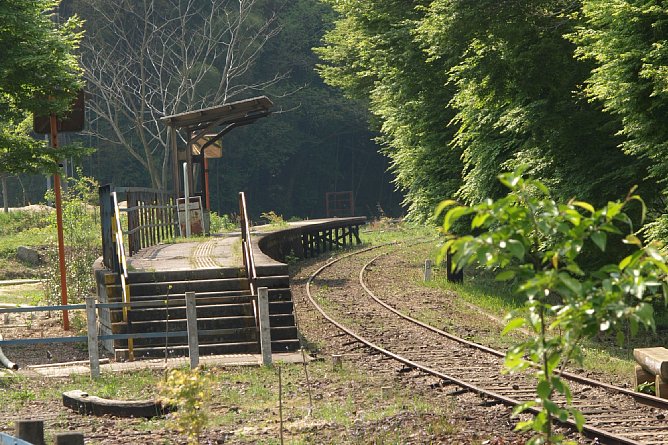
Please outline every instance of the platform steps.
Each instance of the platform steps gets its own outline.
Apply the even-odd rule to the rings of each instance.
[[[234,268],[223,268],[163,272],[144,272],[130,273],[128,279],[132,302],[158,303],[160,307],[136,308],[129,312],[129,323],[124,322],[122,310],[111,310],[109,315],[113,334],[118,334],[146,332],[174,332],[186,330],[185,292],[196,292],[200,355],[219,354],[260,354],[259,333],[256,323],[247,280],[242,270]],[[268,287],[272,350],[276,352],[286,352],[298,350],[299,344],[287,268],[284,264],[258,267],[258,287]],[[147,358],[188,356],[187,337],[161,337],[155,338],[133,339],[134,358]],[[120,360],[129,358],[128,340],[115,340],[114,347],[116,358]],[[122,301],[122,291],[119,284],[107,285],[107,293],[110,302]]]

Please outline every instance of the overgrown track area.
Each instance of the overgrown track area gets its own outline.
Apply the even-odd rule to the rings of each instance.
[[[380,354],[403,363],[406,370],[418,370],[441,379],[441,386],[452,385],[480,394],[490,406],[500,403],[514,405],[533,399],[535,383],[529,376],[502,373],[503,353],[466,340],[420,323],[393,308],[409,301],[414,308],[421,304],[419,297],[400,287],[393,288],[392,295],[375,296],[373,283],[391,277],[395,283],[401,282],[401,270],[386,268],[384,264],[401,245],[384,245],[356,251],[330,261],[313,273],[307,283],[307,294],[312,304],[332,323],[355,339],[347,344],[352,349],[359,348],[361,343],[371,354]],[[563,374],[568,379],[573,396],[572,405],[583,413],[587,420],[584,432],[591,439],[610,444],[668,444],[668,424],[665,419],[668,408],[668,403],[660,399],[571,374]],[[555,398],[556,402],[565,403],[564,399]]]

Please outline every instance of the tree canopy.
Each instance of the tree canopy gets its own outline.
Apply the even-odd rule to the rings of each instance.
[[[338,14],[318,51],[323,61],[319,69],[326,82],[342,89],[347,95],[366,100],[391,160],[397,184],[405,192],[412,216],[417,219],[432,218],[434,205],[442,198],[455,196],[471,204],[503,193],[496,180],[498,173],[526,164],[530,174],[548,184],[560,200],[575,197],[600,205],[627,192],[635,183],[654,209],[662,208],[658,182],[648,177],[662,149],[661,135],[668,127],[657,118],[666,112],[660,108],[663,45],[659,38],[664,10],[652,2],[539,0],[483,1],[441,0],[412,2],[410,7],[399,1],[347,1],[321,0],[333,7]],[[626,48],[606,36],[609,26],[600,21],[604,9],[620,23],[645,30],[646,40],[628,35]],[[607,102],[600,89],[619,95],[629,90],[642,91],[653,103],[626,102],[621,96]],[[626,63],[644,71],[634,75],[630,67],[621,70],[627,77],[605,75],[601,57],[608,57],[612,64]],[[646,4],[644,21],[619,17],[618,9],[627,4]],[[636,122],[614,110],[611,101],[631,107],[637,104]],[[648,145],[642,151],[632,137],[643,130]],[[607,53],[590,42],[594,39],[609,49]],[[624,9],[640,15],[640,5]],[[605,88],[597,86],[602,80],[609,81]],[[607,31],[594,31],[598,25]],[[645,79],[637,83],[632,76]]]
[[[44,142],[33,139],[28,134],[29,127],[25,119],[32,113],[46,114],[63,112],[68,109],[77,91],[82,87],[81,74],[75,53],[81,35],[78,30],[81,24],[78,18],[72,17],[59,26],[50,18],[59,2],[50,0],[10,0],[0,3],[0,78],[0,164],[5,173],[32,172],[57,169],[57,160],[68,154],[64,151],[47,150]]]

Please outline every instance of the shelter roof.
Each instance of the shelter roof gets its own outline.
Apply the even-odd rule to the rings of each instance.
[[[171,115],[160,119],[168,125],[177,129],[195,130],[201,128],[227,125],[232,124],[243,125],[251,123],[260,118],[268,115],[273,104],[271,100],[265,96],[259,96],[208,108]]]

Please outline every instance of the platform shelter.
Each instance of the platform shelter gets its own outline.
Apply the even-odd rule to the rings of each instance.
[[[222,157],[222,138],[233,129],[253,123],[259,119],[270,115],[273,104],[271,100],[265,96],[252,98],[213,107],[167,116],[160,119],[169,127],[170,145],[175,199],[184,198],[184,184],[186,180],[191,196],[200,197],[205,216],[204,221],[206,225],[210,204],[208,159]],[[183,163],[186,163],[187,178],[184,177]]]

